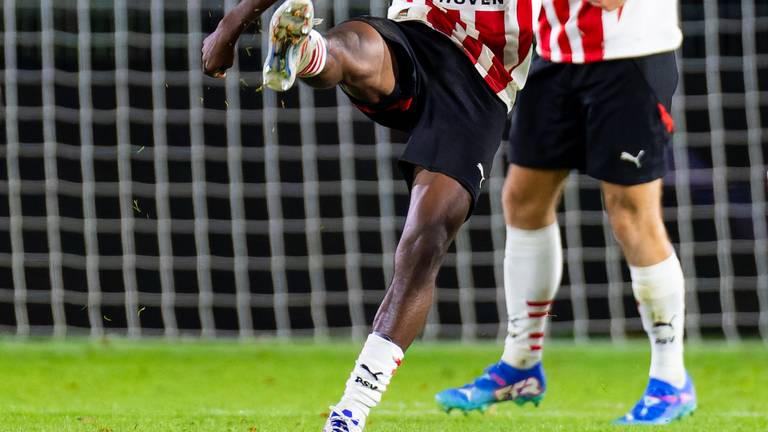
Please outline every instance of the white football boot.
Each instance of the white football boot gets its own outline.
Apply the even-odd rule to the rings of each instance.
[[[326,44],[319,32],[312,29],[315,24],[313,4],[311,0],[286,0],[275,12],[270,22],[269,31],[270,39],[268,53],[263,69],[263,82],[265,86],[276,91],[286,91],[294,85],[297,76],[303,72],[302,76],[311,76],[320,72],[325,63],[326,55],[324,46],[315,52],[316,44]]]
[[[330,407],[331,411],[327,420],[321,432],[362,432],[365,424],[360,419],[356,419],[351,410],[348,409],[340,410],[334,407]]]

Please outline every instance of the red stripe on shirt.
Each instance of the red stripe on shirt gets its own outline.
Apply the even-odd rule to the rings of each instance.
[[[485,79],[486,83],[490,86],[494,93],[498,93],[505,89],[512,80],[511,78],[504,68],[498,66],[494,61],[494,64],[484,79]]]
[[[518,48],[518,61],[515,67],[521,64],[527,57],[532,46],[533,34],[532,21],[533,23],[533,14],[531,2],[526,0],[518,0],[517,5],[517,19],[519,31]]]
[[[441,10],[434,6],[433,0],[427,0],[426,4],[431,7],[427,15],[427,19],[430,24],[432,24],[433,28],[447,35],[451,35],[453,32],[457,24],[465,27],[460,18],[460,12],[457,10]]]
[[[582,36],[582,43],[584,54],[585,62],[599,61],[603,59],[605,54],[604,47],[604,37],[602,19],[603,9],[589,5],[584,5],[580,11],[578,19],[578,28]]]
[[[548,21],[546,11],[542,6],[539,16],[538,20],[539,30],[539,37],[540,49],[545,58],[551,58],[551,51],[550,38],[552,29]]]
[[[504,62],[504,51],[506,44],[505,19],[505,11],[476,11],[475,26],[479,33],[480,41],[487,46],[500,61]],[[526,3],[525,0],[519,3]]]

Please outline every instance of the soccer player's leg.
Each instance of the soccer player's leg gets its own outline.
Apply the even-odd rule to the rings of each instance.
[[[432,301],[436,276],[448,248],[465,219],[470,208],[472,197],[460,183],[446,175],[417,168],[413,183],[409,209],[404,230],[396,251],[394,277],[374,320],[373,332],[368,338],[355,364],[340,402],[333,408],[323,432],[345,432],[362,430],[370,409],[379,403],[403,357],[403,353],[423,329]]]
[[[378,122],[410,131],[410,137],[398,165],[411,190],[411,203],[402,236],[396,252],[394,278],[375,318],[373,329],[352,371],[343,396],[333,411],[326,430],[334,432],[348,430],[341,427],[333,428],[329,426],[338,424],[353,430],[364,423],[369,410],[378,403],[406,349],[423,329],[431,305],[436,275],[447,249],[460,226],[471,214],[501,141],[506,121],[507,107],[482,78],[463,52],[448,39],[421,23],[396,23],[384,20],[369,19],[369,23],[384,35],[397,60],[398,78],[394,92],[378,104],[363,104],[352,94],[353,100],[364,113]],[[352,93],[345,81],[345,91]]]
[[[696,408],[696,396],[692,382],[685,369],[683,355],[684,309],[684,278],[681,267],[670,242],[663,222],[661,205],[662,183],[661,179],[647,183],[627,186],[603,182],[602,186],[606,210],[616,238],[621,246],[630,268],[633,290],[644,327],[651,344],[650,380],[643,396],[631,411],[617,421],[623,424],[663,424],[692,413]]]
[[[559,229],[555,213],[564,181],[570,169],[580,168],[584,152],[581,109],[578,100],[570,96],[566,86],[551,84],[570,79],[566,66],[545,61],[539,58],[533,62],[525,89],[519,94],[512,117],[507,155],[511,163],[504,186],[502,199],[507,233],[504,263],[504,283],[508,317],[508,333],[500,361],[488,367],[482,375],[467,385],[446,390],[436,395],[437,402],[445,410],[483,410],[496,402],[513,401],[521,405],[529,402],[539,404],[547,388],[541,361],[547,316],[562,275],[562,252]]]
[[[298,77],[315,88],[330,88],[342,83],[345,91],[359,100],[374,104],[394,90],[396,78],[394,68],[395,61],[384,38],[371,26],[362,21],[350,21],[342,23],[322,35],[314,29],[314,13],[312,0],[286,0],[275,12],[270,23],[270,44],[263,70],[263,81],[266,86],[277,91],[285,91],[293,86]]]
[[[447,249],[462,224],[471,214],[501,141],[506,120],[507,107],[481,76],[462,50],[438,32],[420,23],[401,23],[367,16],[360,25],[369,25],[385,38],[397,79],[391,92],[381,97],[366,95],[366,86],[355,87],[355,80],[344,78],[342,87],[361,111],[378,123],[410,132],[410,137],[399,162],[399,167],[411,190],[411,200],[404,230],[396,251],[394,277],[373,323],[373,332],[368,338],[355,364],[340,402],[333,408],[324,430],[330,432],[361,431],[371,408],[378,404],[406,350],[423,328],[431,305],[436,276]]]
[[[666,155],[674,127],[669,111],[677,77],[674,53],[663,53],[640,58],[595,64],[585,70],[586,92],[591,104],[587,118],[587,174],[602,181],[605,207],[616,238],[621,246],[630,267],[633,289],[643,324],[651,344],[651,363],[649,383],[643,396],[631,411],[617,421],[623,424],[663,424],[682,417],[696,409],[696,398],[692,383],[685,370],[683,359],[684,301],[684,278],[681,267],[669,240],[663,223],[661,203],[662,181],[667,169]]]
[[[449,389],[435,395],[437,402],[446,412],[456,408],[463,411],[478,410],[483,411],[493,404],[512,400],[520,406],[528,402],[538,405],[546,392],[546,382],[541,361],[545,328],[549,309],[559,284],[562,271],[562,252],[559,228],[556,222],[556,209],[565,179],[568,174],[568,170],[547,170],[522,167],[514,164],[509,168],[503,190],[502,199],[507,232],[504,262],[504,282],[508,316],[508,332],[503,353],[500,361],[488,367],[483,374],[470,383],[458,388]]]

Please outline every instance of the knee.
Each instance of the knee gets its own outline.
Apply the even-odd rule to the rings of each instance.
[[[604,204],[616,239],[622,246],[631,248],[645,240],[653,240],[658,234],[665,238],[665,230],[661,213],[660,203],[651,204],[638,202],[626,194],[618,193],[606,193],[604,197]]]
[[[556,200],[551,197],[544,196],[534,187],[527,187],[517,182],[507,181],[504,185],[502,192],[502,202],[507,223],[518,228],[525,229],[540,229],[553,223],[556,217],[555,210],[555,206]]]

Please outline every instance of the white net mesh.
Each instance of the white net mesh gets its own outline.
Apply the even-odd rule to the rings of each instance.
[[[393,254],[407,205],[407,192],[394,163],[406,137],[366,121],[339,91],[315,91],[303,85],[285,94],[259,90],[263,35],[250,28],[239,46],[238,64],[222,82],[200,74],[199,46],[223,13],[221,2],[202,0],[42,0],[38,2],[2,0],[3,163],[0,167],[0,330],[15,334],[121,333],[128,335],[302,335],[365,334],[392,275]],[[666,178],[665,215],[687,276],[689,337],[720,335],[731,339],[759,335],[768,340],[768,237],[766,199],[766,170],[768,106],[768,3],[744,0],[739,2],[681,2],[686,40],[680,56],[681,84],[673,105],[678,129],[672,150],[674,168]],[[582,340],[601,334],[619,340],[641,330],[625,266],[605,219],[596,182],[575,174],[568,183],[560,216],[567,248],[565,278],[553,311],[552,332]],[[439,276],[437,293],[424,338],[452,336],[467,339],[501,336],[505,328],[501,267],[505,232],[499,199],[505,166],[500,153],[474,217],[459,235]],[[318,16],[326,19],[322,27],[364,13],[384,15],[386,2],[362,0],[317,1]]]

